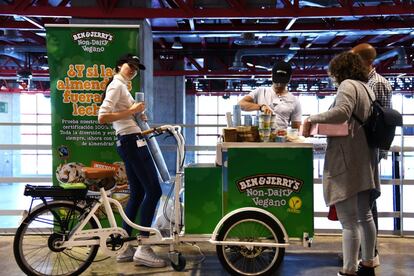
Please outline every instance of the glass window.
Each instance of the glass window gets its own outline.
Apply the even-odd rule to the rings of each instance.
[[[50,123],[51,119],[51,112],[50,99],[41,94],[22,94],[20,97],[20,108],[21,112],[20,123]],[[42,174],[40,175],[51,174],[52,160],[51,151],[33,150],[22,150],[20,157],[20,175],[35,175]],[[20,128],[20,143],[24,145],[26,144],[33,145],[51,145],[51,125],[22,125]]]
[[[227,100],[220,96],[201,96],[197,98],[196,114],[198,124],[226,124],[225,113],[233,111],[233,107],[239,100],[243,96],[230,96]],[[298,96],[302,106],[303,119],[311,114],[327,111],[335,99],[335,95],[320,97],[313,95],[302,95]],[[198,135],[197,140],[198,145],[215,145],[217,141],[216,135],[221,134],[221,128],[207,127],[198,127],[196,131]],[[393,192],[392,185],[382,185],[382,196],[377,200],[378,210],[381,212],[393,212]],[[314,184],[314,210],[320,212],[329,211],[324,202],[322,184]],[[388,159],[380,161],[380,170],[382,178],[392,178],[392,157],[390,152]],[[337,222],[332,222],[325,218],[314,218],[315,228],[334,229],[340,229],[340,224]],[[323,155],[316,155],[314,162],[314,178],[322,178],[324,162]],[[215,160],[215,153],[210,151],[202,151],[197,154],[197,162],[213,163]],[[413,100],[397,95],[393,98],[393,105],[395,109],[402,110],[402,104],[413,104]],[[393,227],[393,218],[385,218],[381,220],[380,226],[382,230],[391,230]],[[412,180],[414,173],[414,169],[406,165],[405,172]],[[409,122],[414,123],[414,116],[410,115],[404,115],[404,123]],[[414,137],[405,137],[404,143],[409,144],[414,142]],[[394,144],[401,144],[401,136],[396,136]],[[325,139],[318,139],[315,141],[322,143],[326,142]],[[412,156],[407,156],[405,160],[411,162]],[[412,192],[403,194],[408,198]],[[252,114],[252,112],[242,112],[242,114]],[[414,207],[406,207],[411,212]],[[397,127],[397,132],[402,133]]]

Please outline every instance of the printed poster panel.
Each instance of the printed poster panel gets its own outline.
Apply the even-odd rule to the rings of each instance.
[[[227,174],[224,197],[224,206],[225,214],[238,208],[250,206],[267,210],[277,217],[284,226],[289,236],[302,238],[305,232],[309,236],[313,236],[314,229],[313,224],[313,153],[311,147],[297,148],[230,148],[228,151],[227,169]]]
[[[139,55],[139,26],[120,26],[100,27],[89,25],[48,25],[47,30],[47,47],[51,89],[52,119],[52,138],[54,185],[58,185],[59,182],[68,183],[79,183],[85,180],[81,168],[85,166],[90,167],[108,167],[117,171],[113,182],[108,184],[120,191],[127,188],[127,181],[124,166],[115,150],[115,132],[110,125],[98,125],[97,116],[101,100],[101,96],[114,73],[115,64],[119,57],[127,53],[134,53]],[[130,91],[139,91],[139,78],[135,78],[129,85]],[[89,190],[98,191],[97,187],[89,184]]]

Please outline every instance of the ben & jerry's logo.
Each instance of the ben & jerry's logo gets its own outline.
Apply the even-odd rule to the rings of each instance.
[[[272,174],[265,174],[261,175],[256,175],[247,177],[237,181],[237,186],[240,192],[246,192],[247,189],[264,188],[268,187],[275,188],[280,188],[289,189],[295,192],[299,192],[303,185],[303,181],[289,176],[284,175]]]
[[[96,52],[100,53],[105,51],[105,46],[112,42],[114,38],[113,34],[107,33],[108,32],[96,31],[80,31],[73,34],[72,33],[72,38],[74,42],[78,44],[85,52],[92,53]]]

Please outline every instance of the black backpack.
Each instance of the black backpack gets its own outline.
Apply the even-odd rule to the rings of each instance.
[[[373,101],[369,92],[364,86],[367,93],[371,102],[370,114],[365,122],[360,119],[354,114],[352,115],[364,128],[368,144],[371,148],[376,148],[384,150],[389,150],[390,147],[395,135],[396,126],[402,126],[403,124],[402,115],[397,111],[393,109],[384,107],[377,99]]]

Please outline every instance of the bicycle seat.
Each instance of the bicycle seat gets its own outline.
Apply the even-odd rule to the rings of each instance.
[[[112,177],[115,175],[115,171],[113,169],[105,168],[86,167],[84,167],[83,166],[82,171],[85,175],[85,178],[88,179],[101,179],[105,178]]]

